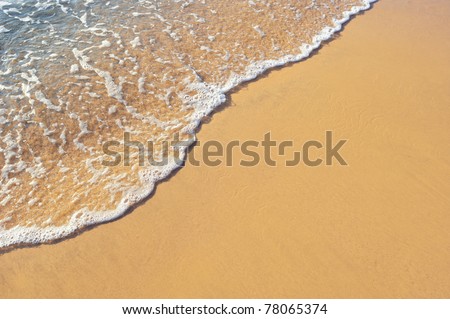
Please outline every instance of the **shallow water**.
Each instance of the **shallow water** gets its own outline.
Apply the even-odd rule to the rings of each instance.
[[[124,132],[130,133],[133,140],[158,143],[169,140],[178,132],[185,139],[194,140],[194,131],[203,117],[224,101],[227,92],[241,83],[254,78],[267,69],[304,58],[325,39],[329,38],[351,15],[368,8],[368,0],[336,0],[296,1],[292,0],[242,1],[95,1],[26,1],[0,0],[0,165],[1,169],[0,200],[0,247],[21,243],[38,243],[66,236],[85,226],[116,218],[151,192],[156,181],[165,177],[178,165],[172,161],[165,166],[139,165],[137,148],[132,150],[130,165],[104,166],[102,161],[112,159],[102,151],[106,141],[123,141]],[[154,148],[156,158],[172,157],[159,148]]]

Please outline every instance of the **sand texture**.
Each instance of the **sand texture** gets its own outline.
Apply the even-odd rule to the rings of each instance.
[[[188,165],[159,186],[151,199],[120,220],[97,227],[76,237],[56,244],[15,250],[0,255],[0,297],[107,298],[450,298],[450,28],[450,1],[397,0],[376,2],[373,9],[354,19],[335,40],[323,46],[318,53],[305,61],[273,72],[233,93],[228,107],[215,114],[211,122],[203,126],[198,136],[200,142],[215,139],[225,143],[232,140],[261,139],[269,130],[276,140],[293,140],[297,146],[310,139],[324,140],[325,131],[332,130],[337,139],[349,139],[342,152],[349,166],[279,167],[195,167]]]

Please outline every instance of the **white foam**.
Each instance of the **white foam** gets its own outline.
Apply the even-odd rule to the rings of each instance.
[[[59,106],[54,105],[50,100],[46,98],[44,94],[40,91],[39,90],[35,92],[35,96],[37,100],[46,105],[48,109],[53,110],[59,112],[61,111],[61,107]]]
[[[140,38],[139,37],[135,37],[131,42],[130,40],[130,44],[131,44],[133,48],[135,48],[142,45],[140,41]]]
[[[100,46],[102,48],[110,47],[111,46],[111,42],[107,40],[103,40]]]
[[[108,114],[111,114],[109,115],[116,113],[117,111],[117,106],[111,106],[108,110]]]
[[[117,85],[109,72],[99,69],[94,67],[89,64],[90,60],[88,56],[84,55],[83,52],[75,48],[72,51],[74,55],[79,62],[83,69],[90,71],[94,71],[97,75],[103,78],[105,82],[104,83],[107,90],[109,96],[114,98],[123,103],[125,102],[122,96],[120,85]]]
[[[255,25],[254,27],[253,25],[253,28],[261,37],[262,38],[266,36],[265,32],[263,31],[259,25]]]
[[[79,66],[77,64],[73,64],[72,66],[71,64],[70,73],[74,74],[72,73],[75,73],[79,72]]]

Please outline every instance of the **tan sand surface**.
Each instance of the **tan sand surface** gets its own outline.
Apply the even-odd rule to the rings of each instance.
[[[101,226],[58,244],[16,250],[0,256],[0,297],[179,298],[277,298],[450,297],[450,28],[450,2],[442,0],[384,0],[374,5],[373,9],[351,21],[339,38],[325,45],[320,52],[304,62],[276,71],[233,94],[230,106],[214,115],[212,122],[204,126],[198,136],[200,141],[216,139],[225,143],[232,140],[261,139],[268,130],[276,140],[293,140],[297,146],[310,139],[323,140],[326,130],[332,130],[336,139],[349,139],[341,152],[350,166],[290,167],[261,165],[251,168],[235,167],[185,167],[168,181],[159,185],[155,194],[148,202],[118,221]]]

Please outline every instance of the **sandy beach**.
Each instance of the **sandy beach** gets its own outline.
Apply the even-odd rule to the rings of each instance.
[[[448,27],[450,2],[442,0],[381,0],[372,9],[353,19],[338,36],[305,61],[274,71],[230,94],[228,106],[215,113],[210,123],[204,124],[197,137],[199,141],[261,140],[268,131],[277,140],[292,140],[296,146],[308,140],[324,140],[325,132],[332,131],[336,139],[349,140],[341,151],[349,166],[318,166],[272,167],[262,164],[255,167],[195,167],[189,164],[157,187],[155,194],[146,202],[120,220],[96,227],[78,236],[55,244],[14,250],[0,255],[0,298],[450,298],[450,106],[450,31]]]

